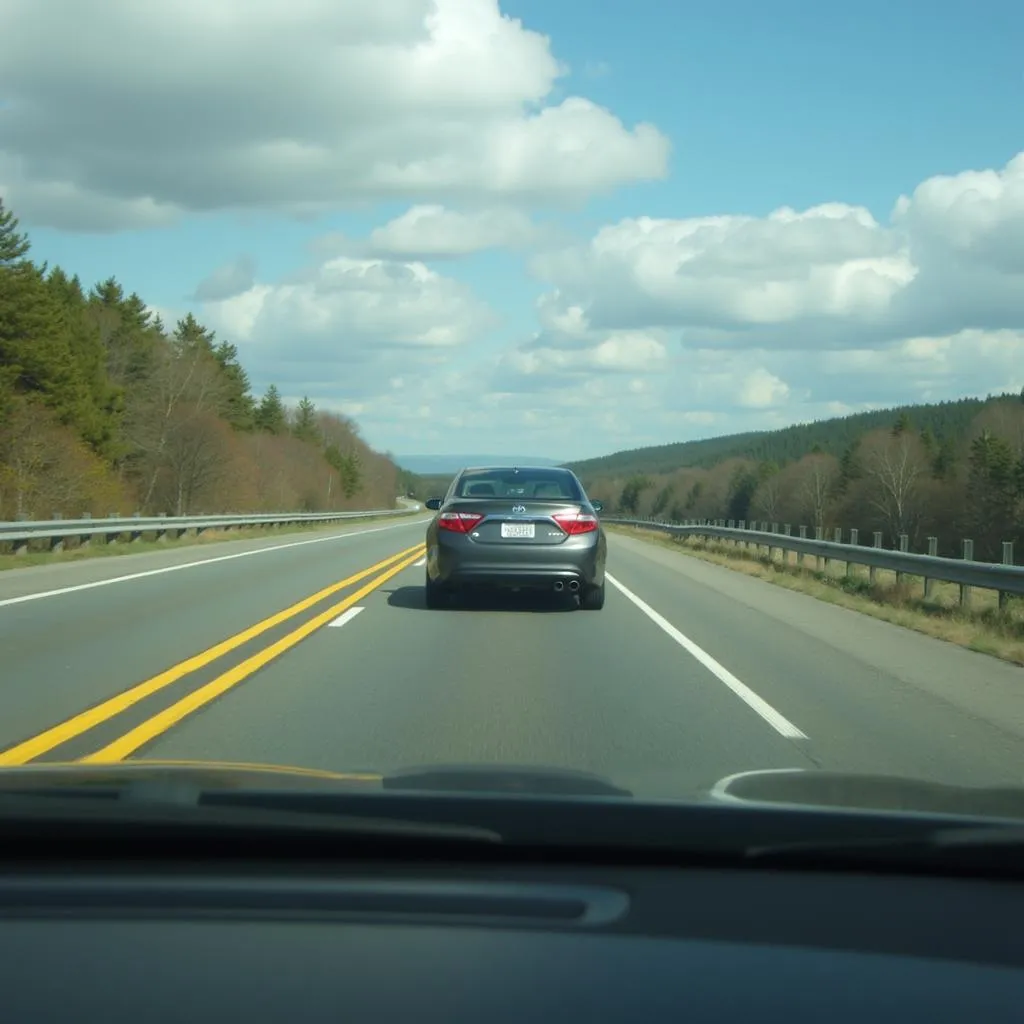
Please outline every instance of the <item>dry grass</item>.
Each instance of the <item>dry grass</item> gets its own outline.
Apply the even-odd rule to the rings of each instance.
[[[124,538],[109,544],[98,536],[91,544],[67,546],[63,551],[29,550],[21,554],[0,553],[0,570],[82,561],[91,559],[170,550],[180,547],[193,547],[238,540],[268,538],[281,535],[329,530],[352,520],[347,520],[340,524],[298,524],[282,526],[246,527],[229,530],[208,530],[199,535],[189,534],[176,539],[156,540],[153,533],[145,534],[133,543]],[[354,520],[360,525],[393,517],[367,515]]]
[[[927,601],[923,595],[923,579],[906,575],[899,583],[892,572],[877,570],[874,583],[869,579],[869,568],[836,562],[818,569],[813,558],[806,558],[806,565],[798,564],[796,553],[775,551],[774,557],[725,542],[700,538],[677,538],[655,531],[609,525],[608,529],[643,539],[837,605],[869,615],[1015,664],[1024,665],[1024,601],[1011,597],[1005,608],[999,609],[997,592],[974,588],[971,592],[969,608],[959,605],[959,585],[936,582]]]

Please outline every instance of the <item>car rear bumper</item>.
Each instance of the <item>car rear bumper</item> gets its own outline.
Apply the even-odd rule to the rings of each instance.
[[[562,544],[547,550],[522,550],[496,551],[492,545],[477,545],[458,535],[451,537],[440,536],[435,547],[428,546],[427,571],[432,581],[451,587],[476,586],[494,588],[555,589],[559,583],[567,590],[602,584],[604,577],[604,543],[592,538],[571,538]]]

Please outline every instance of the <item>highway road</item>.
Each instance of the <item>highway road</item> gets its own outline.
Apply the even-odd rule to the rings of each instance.
[[[429,763],[475,762],[561,766],[600,773],[641,796],[691,798],[727,774],[758,768],[795,767],[878,772],[969,784],[1024,784],[1024,673],[1015,667],[620,534],[609,536],[609,596],[602,612],[579,612],[560,599],[502,599],[477,607],[427,612],[422,601],[424,516],[317,532],[0,572],[0,764],[140,758],[268,762],[344,771],[384,772]]]

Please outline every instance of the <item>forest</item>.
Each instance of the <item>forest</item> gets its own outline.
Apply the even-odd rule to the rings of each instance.
[[[885,547],[894,547],[905,533],[911,550],[927,550],[927,537],[937,537],[940,554],[960,558],[963,539],[973,539],[975,559],[1001,562],[1003,541],[1014,541],[1019,556],[1024,540],[1024,395],[1003,395],[936,405],[911,406],[810,424],[758,435],[745,435],[637,451],[574,465],[590,496],[601,500],[617,514],[680,521],[688,519],[726,519],[807,526],[812,537],[815,529],[857,528],[864,539],[881,530]],[[666,453],[676,451],[676,462]]]
[[[357,425],[346,417],[319,409],[307,398],[287,406],[274,384],[255,396],[235,347],[188,314],[172,327],[164,324],[137,294],[127,294],[113,276],[86,290],[77,276],[32,260],[28,236],[0,198],[0,520],[140,513],[145,515],[347,510],[394,507],[395,495],[414,487],[414,479],[361,439]]]
[[[886,428],[904,414],[912,419],[918,429],[951,443],[965,434],[988,400],[977,398],[964,398],[959,400],[941,403],[902,406],[795,425],[777,430],[736,434],[617,452],[610,455],[571,463],[572,468],[580,475],[603,476],[669,472],[684,467],[710,468],[729,458],[740,458],[763,462],[785,463],[816,451],[840,457],[863,435],[874,430]]]

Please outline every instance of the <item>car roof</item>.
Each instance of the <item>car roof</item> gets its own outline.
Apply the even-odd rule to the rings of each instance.
[[[555,471],[567,473],[573,472],[568,467],[562,466],[542,466],[524,465],[504,464],[502,465],[474,466],[467,466],[459,470],[459,474],[469,472],[489,472],[496,471],[503,472],[515,470],[529,472],[546,472]]]

